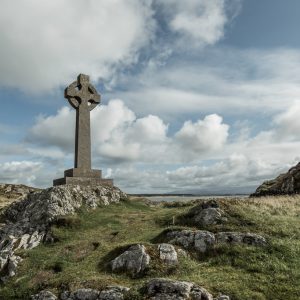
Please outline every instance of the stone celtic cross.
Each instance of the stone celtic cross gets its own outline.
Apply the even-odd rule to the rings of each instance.
[[[113,184],[111,179],[101,179],[101,170],[91,170],[91,141],[90,118],[90,113],[100,102],[100,96],[94,87],[89,81],[89,76],[83,74],[79,74],[77,80],[70,84],[65,90],[65,97],[76,111],[75,147],[75,154],[74,169],[65,170],[65,177],[63,178],[54,180],[54,185],[69,184],[77,184],[90,185],[107,184],[111,185]]]

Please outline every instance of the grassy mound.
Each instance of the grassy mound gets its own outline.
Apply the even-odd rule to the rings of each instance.
[[[274,299],[300,299],[300,197],[285,197],[253,199],[228,199],[220,200],[221,207],[229,217],[227,223],[214,225],[210,230],[214,232],[223,231],[235,231],[259,233],[268,239],[268,247],[255,247],[243,245],[218,246],[212,252],[200,257],[180,257],[180,265],[171,269],[158,264],[152,264],[145,277],[132,279],[124,274],[112,274],[106,264],[130,244],[142,243],[151,251],[154,241],[167,229],[177,228],[176,220],[190,209],[193,204],[148,206],[139,198],[90,211],[83,210],[74,216],[68,216],[58,220],[52,229],[56,241],[52,244],[45,244],[28,251],[19,251],[19,255],[24,259],[18,270],[17,275],[0,287],[0,299],[29,299],[30,295],[42,289],[49,289],[56,293],[65,289],[73,290],[81,287],[101,289],[108,285],[116,284],[136,288],[141,287],[144,282],[154,277],[163,277],[194,282],[204,287],[214,294],[221,292],[228,295],[233,299],[253,300]],[[130,299],[137,299],[134,290]]]

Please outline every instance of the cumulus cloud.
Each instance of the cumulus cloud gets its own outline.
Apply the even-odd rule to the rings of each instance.
[[[9,161],[11,162],[7,162],[0,164],[0,180],[1,182],[10,183],[21,183],[29,185],[33,185],[36,179],[37,172],[39,172],[40,171],[42,167],[42,163],[38,162],[28,161]]]
[[[195,124],[190,121],[185,122],[182,128],[175,135],[178,142],[182,144],[185,149],[196,152],[200,152],[212,150],[216,150],[222,148],[227,140],[229,127],[227,124],[222,123],[223,119],[219,115],[213,114],[205,117],[204,120],[198,120]]]
[[[103,78],[109,79],[113,74],[115,69],[123,65],[129,65],[136,61],[139,50],[150,42],[154,29],[154,22],[152,15],[151,3],[147,1],[131,0],[105,0],[101,1],[93,0],[79,0],[75,2],[71,0],[55,0],[46,3],[38,0],[26,1],[17,1],[1,0],[0,23],[1,54],[0,65],[1,70],[0,79],[0,84],[5,86],[21,88],[28,91],[34,91],[49,90],[73,79],[78,73],[83,72],[90,74],[94,79]]]
[[[274,121],[277,127],[276,132],[276,137],[280,139],[291,140],[296,140],[300,141],[300,101],[297,101],[285,111],[275,116]]]
[[[168,125],[158,116],[150,115],[140,118],[119,99],[109,101],[108,105],[102,105],[93,110],[91,114],[92,137],[94,152],[96,156],[114,163],[122,161],[145,162],[171,161],[175,162],[186,161],[188,153],[190,160],[201,157],[202,154],[212,151],[221,149],[227,141],[229,125],[223,123],[222,117],[215,115],[206,116],[203,120],[199,120],[194,123],[190,121],[185,122],[182,127],[177,133],[171,135],[168,131]],[[26,141],[37,146],[56,147],[66,152],[70,152],[73,148],[74,140],[74,124],[75,116],[73,111],[66,107],[58,111],[55,116],[40,116],[37,120],[35,125],[29,131]]]
[[[180,35],[183,40],[188,40],[194,42],[195,45],[210,45],[214,44],[224,36],[225,26],[229,20],[233,18],[240,9],[240,1],[210,0],[188,0],[184,1],[172,0],[159,0],[157,1],[161,6],[166,16],[170,30]],[[230,10],[225,8],[230,6]]]

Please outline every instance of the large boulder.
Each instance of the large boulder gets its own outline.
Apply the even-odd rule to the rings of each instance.
[[[54,187],[28,194],[22,201],[12,203],[3,213],[2,216],[5,220],[5,224],[0,230],[0,271],[3,275],[5,269],[9,271],[0,279],[4,280],[9,277],[14,275],[20,259],[14,254],[17,249],[30,249],[39,245],[48,235],[49,228],[59,217],[75,213],[80,207],[85,206],[91,209],[112,203],[117,203],[128,196],[117,188],[107,186],[87,187],[68,185]]]
[[[287,173],[279,175],[278,177],[272,180],[266,181],[261,185],[259,186],[255,192],[250,196],[253,197],[269,196],[280,195],[287,195],[296,194],[300,193],[300,163],[298,163],[298,164],[290,169]]]
[[[111,268],[113,272],[125,272],[129,274],[133,277],[137,277],[143,274],[144,272],[148,267],[150,263],[150,257],[146,252],[145,246],[140,244],[136,244],[138,245],[133,245],[128,248],[128,249],[113,260],[110,263]]]

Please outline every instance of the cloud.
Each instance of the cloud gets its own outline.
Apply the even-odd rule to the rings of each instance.
[[[56,146],[62,149],[66,150],[70,150],[72,145],[74,144],[75,132],[75,111],[67,107],[64,107],[59,110],[55,116],[45,116],[41,115],[37,117],[36,123],[29,131],[25,139],[26,142],[33,143],[37,145],[44,146]]]
[[[0,180],[1,182],[10,183],[20,183],[29,185],[33,185],[36,179],[36,174],[40,171],[42,167],[42,163],[38,162],[28,161],[9,161],[11,162],[7,162],[0,164]]]
[[[223,119],[219,115],[213,114],[205,117],[204,120],[198,120],[195,124],[190,121],[186,121],[181,129],[177,132],[175,136],[178,142],[186,149],[190,151],[198,152],[217,150],[223,147],[227,140],[229,127],[227,124],[222,123]]]
[[[297,101],[285,111],[279,114],[274,117],[274,122],[276,126],[276,137],[282,140],[287,140],[294,141],[292,140],[300,141],[300,101]]]
[[[1,54],[0,65],[1,72],[0,77],[1,86],[17,87],[27,91],[40,91],[49,90],[74,79],[78,73],[83,72],[91,75],[93,79],[103,78],[109,79],[117,68],[134,63],[141,48],[148,44],[152,37],[155,26],[152,14],[151,2],[135,0],[105,0],[101,1],[93,0],[79,0],[75,2],[71,0],[56,0],[46,3],[37,0],[27,1],[17,1],[1,0],[0,23]]]
[[[201,155],[209,152],[222,149],[227,140],[229,126],[225,124],[220,116],[216,115],[211,115],[207,116],[202,120],[197,120],[194,124],[190,121],[185,122],[177,133],[170,134],[168,130],[168,125],[159,116],[150,115],[140,118],[120,100],[110,100],[108,104],[99,106],[93,110],[91,114],[92,142],[95,156],[114,164],[121,162],[131,161],[136,163],[141,162],[174,162],[186,161],[188,153],[189,160],[201,157]],[[38,147],[46,147],[48,153],[52,153],[49,148],[56,147],[68,154],[73,151],[74,143],[74,124],[75,116],[73,111],[66,107],[58,111],[56,115],[52,116],[41,116],[37,118],[36,123],[30,130],[25,140],[29,143]],[[55,154],[57,158],[57,152]]]
[[[300,86],[297,79],[300,75],[300,56],[299,51],[292,49],[281,49],[241,50],[233,48],[220,47],[216,49],[203,50],[201,54],[172,58],[164,67],[147,67],[138,74],[123,76],[118,83],[123,87],[122,90],[111,92],[108,96],[124,99],[126,105],[140,115],[151,114],[156,115],[168,121],[173,120],[183,115],[208,114],[215,113],[228,116],[237,116],[241,118],[261,117],[265,119],[281,112],[292,105],[300,96]]]
[[[194,46],[201,46],[214,44],[224,36],[225,26],[237,13],[240,9],[240,1],[210,0],[188,0],[184,1],[172,0],[159,0],[155,2],[158,3],[164,15],[170,30],[177,34],[177,37],[182,47],[186,48],[186,42],[189,42],[189,48],[192,42]]]

